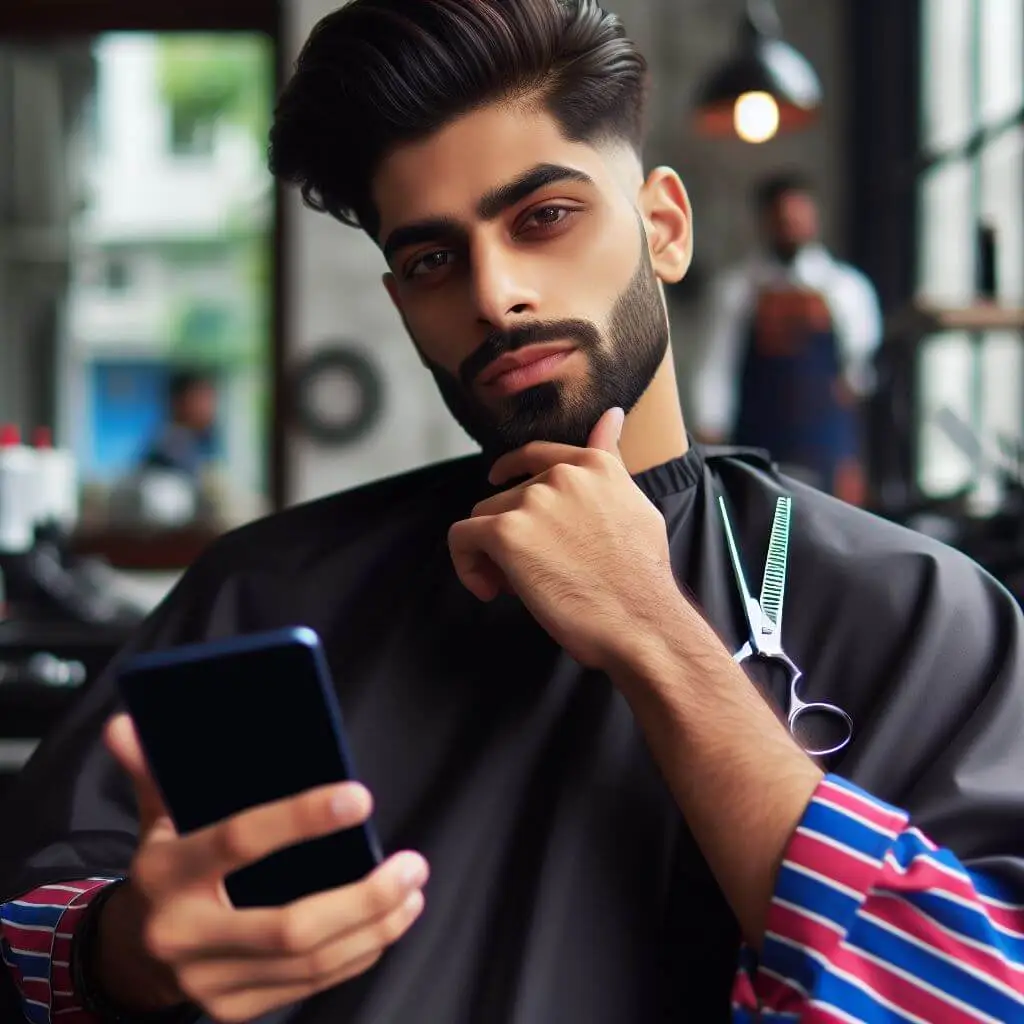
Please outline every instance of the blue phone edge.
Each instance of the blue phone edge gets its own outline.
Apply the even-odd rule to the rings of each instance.
[[[155,668],[184,665],[190,662],[240,653],[247,653],[287,644],[297,643],[312,649],[322,655],[322,644],[318,635],[312,628],[305,626],[292,626],[272,630],[180,645],[139,653],[130,657],[119,667],[118,675]]]
[[[197,661],[259,651],[288,644],[297,644],[306,648],[313,657],[318,682],[338,749],[351,781],[358,781],[355,765],[344,732],[342,712],[337,696],[331,683],[332,677],[320,636],[309,626],[291,626],[214,640],[196,642],[136,654],[129,657],[115,670],[122,699],[127,697],[121,683],[124,677],[153,669],[184,666]],[[370,818],[360,826],[366,838],[373,856],[378,864],[384,861],[383,850],[373,822]]]

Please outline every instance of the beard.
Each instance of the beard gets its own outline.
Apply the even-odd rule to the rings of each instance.
[[[488,456],[495,458],[537,439],[584,447],[595,424],[608,409],[617,406],[629,413],[650,385],[668,350],[669,334],[668,321],[641,224],[641,256],[632,279],[616,301],[609,319],[606,338],[593,322],[579,319],[538,322],[492,333],[462,364],[457,377],[428,360],[428,367],[452,416]],[[547,381],[505,398],[496,409],[484,404],[473,394],[473,383],[486,366],[504,354],[532,344],[556,341],[572,341],[587,361],[588,369],[584,379]]]

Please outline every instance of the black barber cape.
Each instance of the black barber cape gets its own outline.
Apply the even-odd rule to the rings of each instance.
[[[739,943],[737,926],[663,781],[626,703],[604,676],[583,670],[556,646],[513,597],[481,604],[458,583],[446,544],[447,529],[490,492],[481,457],[447,463],[284,512],[227,536],[204,555],[140,632],[132,651],[304,623],[322,635],[333,671],[360,776],[375,795],[377,823],[386,852],[418,848],[433,865],[425,913],[406,937],[369,973],[285,1014],[290,1024],[635,1024],[726,1021]],[[758,588],[777,495],[790,492],[794,502],[783,644],[805,672],[803,698],[837,703],[854,717],[855,740],[828,768],[911,812],[920,828],[972,867],[990,871],[1024,892],[1024,659],[1021,617],[1010,595],[962,555],[781,477],[757,454],[691,452],[635,478],[666,517],[676,575],[733,650],[747,635],[714,495],[726,492],[753,590]],[[136,844],[136,819],[131,789],[103,748],[100,728],[116,706],[109,672],[41,746],[0,816],[0,899],[55,880],[126,872]]]

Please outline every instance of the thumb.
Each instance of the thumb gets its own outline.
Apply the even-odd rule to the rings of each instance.
[[[588,440],[588,447],[601,449],[614,455],[621,460],[619,446],[625,418],[624,410],[619,407],[613,407],[603,414],[593,429]]]
[[[130,777],[134,786],[140,819],[140,838],[144,837],[156,827],[173,830],[168,813],[150,772],[133,722],[127,714],[118,714],[108,721],[104,731],[104,737],[107,748],[121,767]]]

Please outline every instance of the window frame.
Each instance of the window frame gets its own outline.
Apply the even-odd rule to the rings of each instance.
[[[924,149],[919,159],[913,198],[919,209],[918,224],[935,215],[927,212],[927,189],[937,173],[959,171],[968,177],[970,238],[953,244],[966,246],[965,257],[970,264],[971,282],[962,286],[969,291],[970,299],[962,305],[973,305],[985,300],[978,296],[979,269],[978,228],[986,221],[985,162],[1006,139],[1006,129],[1024,123],[1024,89],[1016,101],[1018,109],[997,115],[985,114],[983,93],[984,67],[991,55],[985,52],[984,0],[965,0],[968,24],[965,87],[968,95],[960,97],[969,112],[969,121],[955,140],[944,140],[932,150]],[[986,357],[1004,339],[985,330],[962,331],[966,345],[968,383],[965,395],[968,420],[975,430],[985,432]],[[913,488],[924,496],[933,494],[926,486],[923,349],[918,349],[918,398],[916,402],[912,443],[915,450]],[[928,116],[930,75],[937,80],[949,69],[929,68],[926,23],[928,0],[922,0],[918,14],[920,29],[920,97],[919,114],[923,135]],[[1024,429],[1024,368],[1020,364],[1020,354],[1024,341],[1024,333],[1017,331],[1018,364],[1016,389],[1018,393],[1017,433]],[[965,472],[963,486],[970,490],[985,486],[985,479],[991,473],[977,460]],[[915,271],[915,293],[930,297],[923,276],[924,232],[918,232],[917,244],[918,261]],[[1018,249],[1024,240],[1024,218],[1015,226]],[[1024,58],[1024,31],[1017,43]],[[1017,187],[1024,191],[1024,164]],[[936,490],[933,496],[941,499],[945,494]],[[996,303],[1005,302],[997,296]]]

